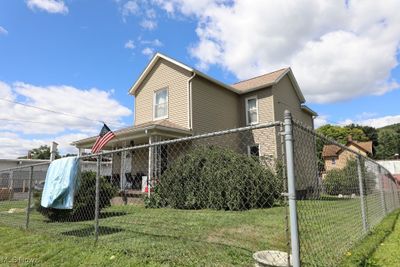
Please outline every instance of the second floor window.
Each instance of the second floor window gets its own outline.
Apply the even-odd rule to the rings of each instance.
[[[253,97],[246,98],[246,121],[247,125],[251,125],[259,123],[258,122],[258,104],[257,97],[255,96]]]
[[[154,115],[154,119],[158,119],[167,118],[168,116],[168,90],[169,89],[165,88],[154,92],[154,108],[153,113]]]

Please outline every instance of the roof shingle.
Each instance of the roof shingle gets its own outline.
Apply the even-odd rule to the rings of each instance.
[[[254,88],[257,88],[265,85],[266,86],[270,85],[274,83],[287,71],[288,71],[288,68],[283,68],[266,74],[255,77],[245,80],[236,83],[231,85],[234,88],[240,90],[246,90]]]

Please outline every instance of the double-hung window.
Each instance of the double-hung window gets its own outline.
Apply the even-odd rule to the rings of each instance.
[[[252,96],[254,97],[249,97],[245,99],[246,113],[246,124],[249,125],[257,124],[258,122],[258,101],[256,96]]]
[[[153,120],[167,118],[168,116],[168,88],[164,88],[154,92],[153,107]]]

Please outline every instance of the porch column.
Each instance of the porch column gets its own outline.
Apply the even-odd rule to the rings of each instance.
[[[147,183],[148,193],[148,197],[150,197],[151,193],[151,187],[152,175],[153,153],[153,148],[150,146],[148,150],[149,151],[148,160],[148,172]],[[151,134],[149,137],[149,143],[151,146],[153,138]]]
[[[125,187],[126,182],[125,171],[125,163],[126,155],[126,151],[122,151],[121,153],[121,157],[120,164],[121,162],[120,169],[120,187],[122,191]]]

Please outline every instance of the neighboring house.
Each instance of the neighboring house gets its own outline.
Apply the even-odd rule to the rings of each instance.
[[[0,159],[0,188],[13,188],[14,191],[20,191],[24,192],[28,189],[29,181],[30,165],[45,163],[50,163],[50,160],[32,159]],[[33,176],[33,181],[35,185],[45,180],[48,167],[48,164],[42,164],[34,167]],[[96,171],[97,167],[97,163],[94,161],[81,161],[81,171]],[[111,175],[111,162],[102,162],[102,174],[107,176]],[[10,169],[18,167],[19,169],[12,171],[1,171],[4,170]],[[20,167],[28,166],[25,168],[20,168]]]
[[[355,154],[347,150],[335,145],[324,145],[322,153],[323,161],[324,159],[325,172],[329,171],[333,169],[341,169],[346,166],[349,159],[354,159]],[[349,136],[347,142],[345,146],[349,148],[349,149],[366,157],[372,155],[373,151],[372,145],[372,141],[362,142],[352,140],[352,136]]]
[[[110,141],[104,149],[108,150],[129,146],[149,143],[159,140],[171,139],[257,124],[278,121],[283,121],[284,110],[288,108],[292,113],[294,118],[310,128],[314,126],[313,119],[317,114],[305,105],[305,99],[290,68],[285,68],[230,85],[217,80],[201,72],[164,55],[157,53],[150,62],[138,79],[129,90],[129,94],[135,97],[134,114],[135,118],[133,126],[114,131],[117,137]],[[260,156],[269,156],[276,159],[280,157],[280,138],[276,129],[270,128],[268,135],[254,133],[249,144],[241,149],[245,152]],[[143,164],[134,163],[136,157],[132,154],[131,163],[132,169],[130,170],[132,174],[140,172],[149,173],[145,159],[141,159]],[[96,140],[95,136],[71,143],[81,150],[90,149]],[[121,156],[114,154],[113,159],[113,174],[121,174]],[[161,152],[162,161],[165,161],[167,157],[171,157],[168,152]]]

